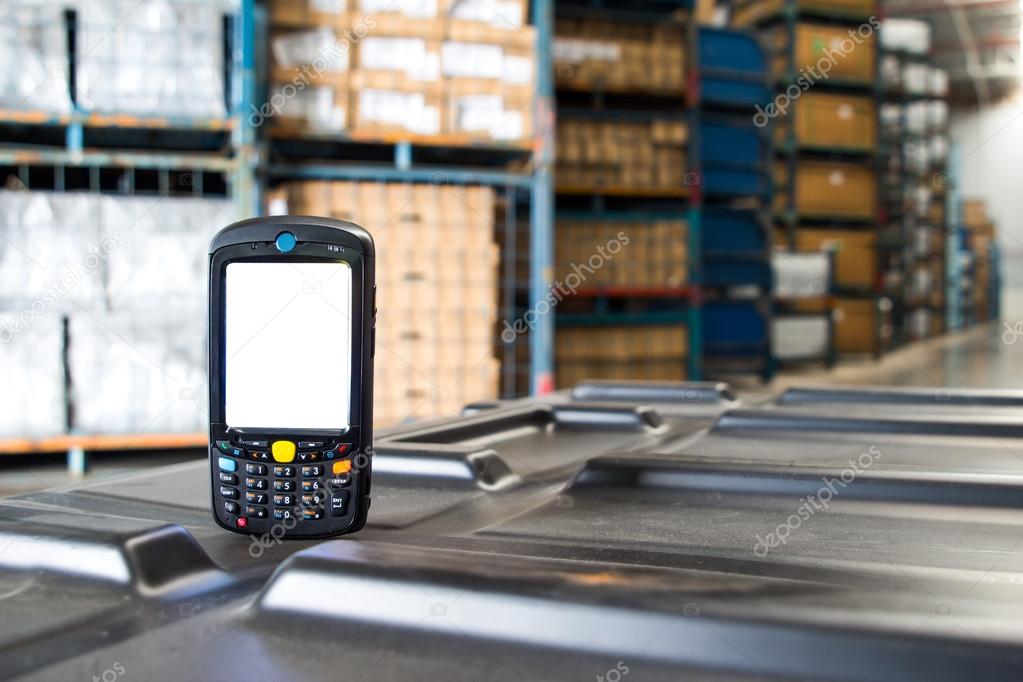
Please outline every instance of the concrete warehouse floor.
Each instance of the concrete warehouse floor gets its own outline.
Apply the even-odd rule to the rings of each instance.
[[[829,384],[884,384],[898,386],[944,386],[952,388],[1023,388],[1023,334],[1018,338],[1011,332],[1012,322],[983,325],[964,332],[910,345],[886,356],[879,363],[869,359],[844,361],[831,371],[817,370],[783,373],[768,388],[754,383],[745,388],[775,392],[792,385]],[[6,458],[11,461],[0,463],[0,497],[61,486],[75,482],[68,474],[63,456],[54,456],[42,461],[37,458],[28,463],[18,458]],[[204,452],[192,450],[174,453],[160,452],[92,456],[89,479],[97,480],[205,456]],[[1006,315],[1005,320],[1016,319]]]

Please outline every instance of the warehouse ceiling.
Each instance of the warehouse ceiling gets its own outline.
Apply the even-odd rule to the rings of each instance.
[[[885,4],[885,16],[924,19],[932,24],[932,52],[936,64],[949,72],[952,98],[958,101],[994,101],[1013,93],[1019,88],[1021,77],[1021,0],[896,0]]]

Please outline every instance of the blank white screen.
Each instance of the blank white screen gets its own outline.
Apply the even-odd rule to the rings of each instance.
[[[254,263],[238,262],[227,265],[225,289],[225,418],[229,428],[344,429],[350,425],[352,272],[348,264],[295,262]]]

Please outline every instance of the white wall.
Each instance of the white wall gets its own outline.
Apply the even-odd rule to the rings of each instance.
[[[999,231],[999,240],[1005,256],[1002,263],[1005,280],[1004,311],[1006,318],[1023,316],[1023,94],[1017,93],[1014,97],[986,107],[964,110],[954,109],[951,118],[951,133],[953,142],[957,145],[958,158],[953,158],[954,173],[958,178],[964,198],[984,198],[987,202],[988,210]]]

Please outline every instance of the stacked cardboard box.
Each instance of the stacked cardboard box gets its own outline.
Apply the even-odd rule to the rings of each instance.
[[[985,201],[974,199],[964,201],[964,224],[967,230],[970,249],[973,253],[974,271],[974,280],[971,295],[978,322],[992,319],[994,312],[990,295],[991,291],[993,272],[993,257],[996,227],[988,215]]]
[[[800,161],[796,169],[796,178],[790,178],[786,164],[778,163],[775,168],[775,181],[778,186],[790,187],[790,182],[794,187],[794,210],[803,217],[872,220],[877,214],[877,195],[876,174],[870,166],[847,162],[813,161]],[[787,209],[786,196],[778,192],[775,196],[776,209],[782,211]]]
[[[869,84],[875,80],[876,46],[875,31],[867,23],[868,30],[858,35],[855,29],[851,30],[846,26],[837,26],[801,21],[795,27],[794,44],[789,47],[787,30],[783,25],[765,33],[764,38],[775,54],[771,64],[774,76],[804,91],[818,81]],[[790,71],[787,52],[790,48],[794,53],[794,71]]]
[[[569,286],[575,285],[578,277],[578,288],[605,287],[679,287],[686,284],[688,276],[688,236],[685,221],[631,222],[598,221],[594,222],[560,221],[555,232],[555,271],[557,280]]]
[[[687,333],[685,326],[638,326],[600,327],[598,335],[590,327],[560,328],[556,336],[555,362],[558,388],[568,388],[588,379],[680,381],[686,379]]]
[[[592,188],[605,187],[642,190],[679,189],[685,184],[685,147],[689,130],[684,122],[670,119],[657,119],[641,123],[630,123],[566,119],[559,122],[557,130],[557,177],[559,186]]]
[[[497,319],[497,247],[494,241],[494,194],[490,188],[423,184],[389,184],[369,182],[297,182],[282,187],[271,207],[271,213],[311,214],[352,220],[364,226],[376,239],[378,304],[375,397],[375,422],[383,427],[406,419],[456,415],[465,403],[496,398],[498,361],[494,358],[494,342]]]
[[[525,2],[513,0],[495,5],[477,2],[394,2],[378,0],[352,0],[349,4],[332,2],[333,12],[310,0],[275,0],[271,6],[271,21],[277,28],[271,41],[275,65],[267,112],[284,120],[286,126],[324,131],[346,131],[358,137],[385,138],[392,136],[451,136],[456,142],[482,140],[521,143],[531,138],[533,129],[532,102],[535,84],[534,31],[524,24]]]
[[[629,92],[634,91],[683,92],[685,88],[686,45],[684,28],[678,25],[633,24],[586,18],[588,19],[560,19],[556,24],[553,54],[559,86]]]
[[[737,25],[747,25],[767,17],[779,14],[790,8],[801,10],[815,10],[819,12],[832,12],[845,16],[860,16],[865,19],[876,12],[876,0],[796,0],[789,5],[789,0],[743,0],[736,3],[733,10],[733,22]]]
[[[783,144],[791,141],[802,147],[834,148],[842,150],[860,151],[873,149],[877,143],[877,124],[876,107],[874,101],[868,96],[840,93],[807,92],[793,102],[790,109],[776,119],[775,134],[779,143]]]

